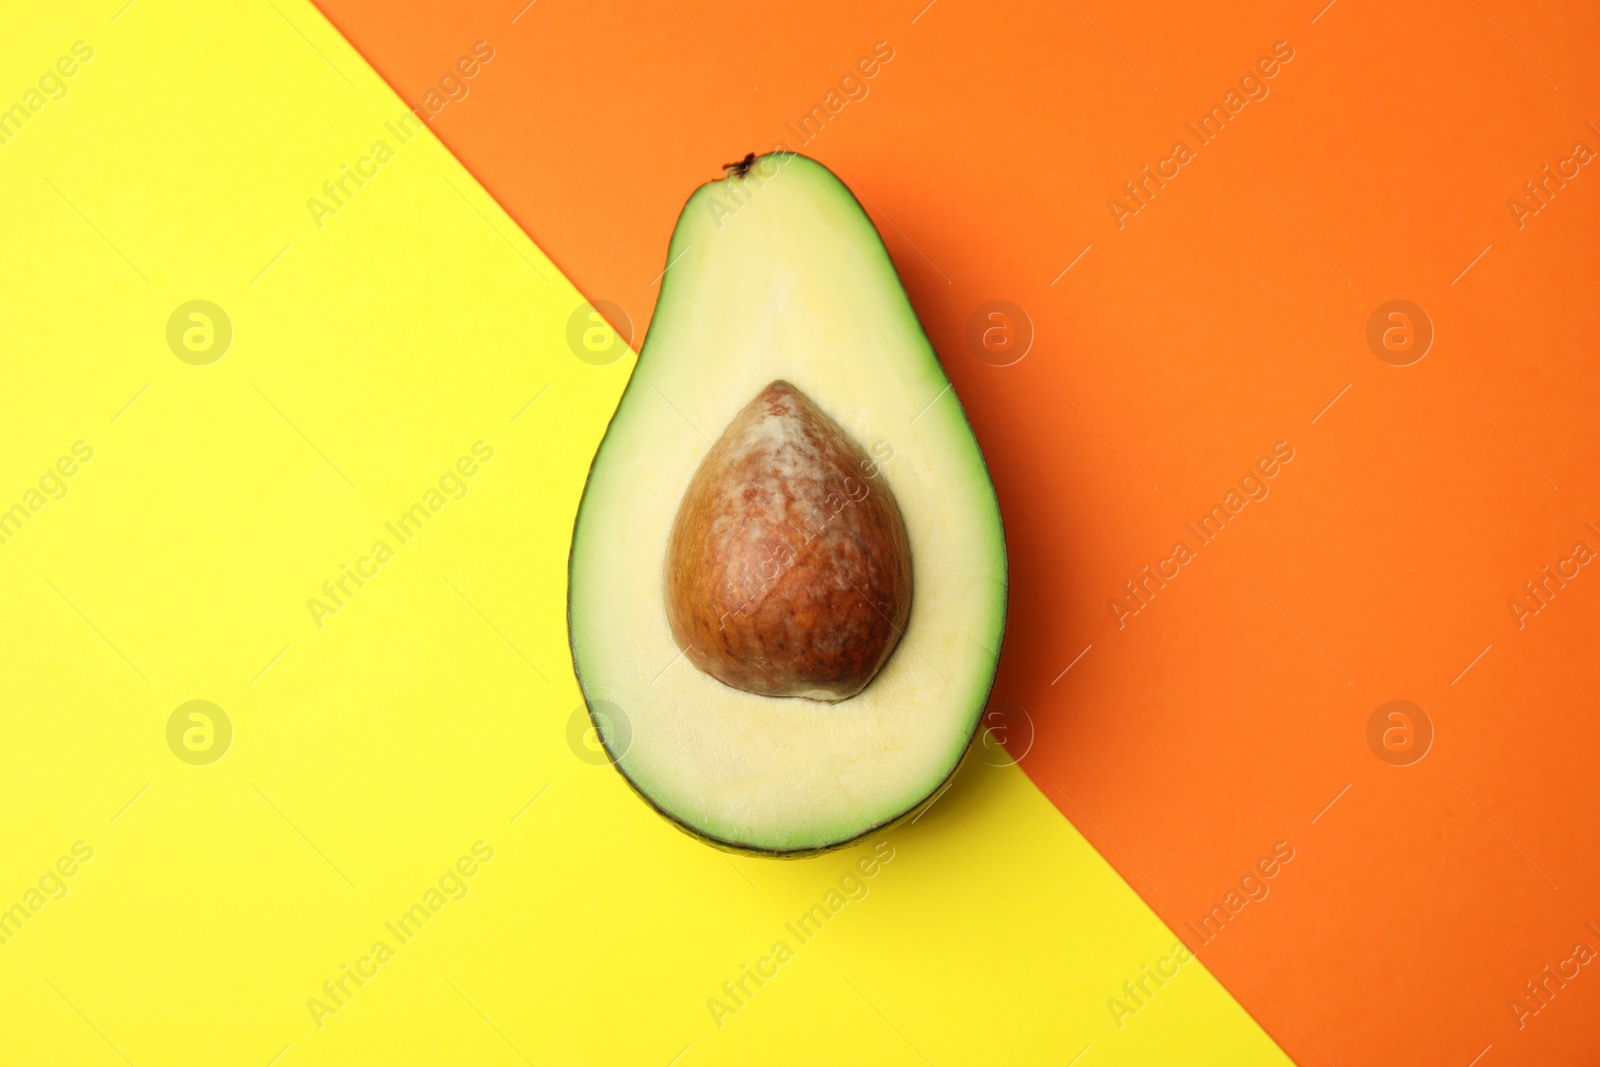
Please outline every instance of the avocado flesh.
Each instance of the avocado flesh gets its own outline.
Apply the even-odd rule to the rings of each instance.
[[[974,735],[994,677],[1004,625],[1007,567],[998,506],[981,451],[875,229],[847,188],[823,166],[800,155],[775,155],[695,191],[673,234],[655,316],[635,369],[594,461],[576,522],[570,561],[569,624],[575,668],[588,704],[627,717],[625,730],[599,716],[598,729],[618,769],[645,799],[680,826],[718,846],[792,855],[836,847],[913,811],[952,774]],[[838,703],[758,695],[727,687],[691,664],[674,641],[664,600],[664,564],[670,531],[689,482],[724,429],[762,389],[778,379],[789,381],[867,450],[900,505],[916,574],[916,593],[898,647],[862,692]]]

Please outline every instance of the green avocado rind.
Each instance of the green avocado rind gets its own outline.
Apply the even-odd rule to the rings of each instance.
[[[664,271],[654,320],[641,347],[637,363],[597,449],[577,511],[568,563],[568,627],[573,666],[593,725],[606,748],[608,759],[634,792],[667,821],[698,841],[729,852],[780,858],[798,858],[837,850],[917,816],[941,795],[970,752],[992,689],[1003,645],[1009,589],[1004,528],[988,467],[964,409],[956,402],[965,441],[969,442],[973,481],[987,489],[986,502],[998,550],[998,600],[987,679],[967,709],[958,747],[954,747],[941,774],[896,812],[864,825],[813,829],[800,835],[767,835],[767,841],[741,840],[717,826],[698,825],[663,804],[625,765],[626,752],[615,752],[612,739],[594,714],[595,696],[586,678],[573,616],[580,539],[596,487],[596,472],[608,446],[626,422],[660,326],[668,323],[681,301],[676,299],[678,283],[670,269]],[[871,239],[862,249],[877,259],[879,267],[905,292],[894,263],[865,210],[847,186],[822,164],[796,153],[782,153],[759,157],[751,168],[761,175],[768,160],[792,175],[808,172],[816,193],[832,194],[838,207],[854,214]],[[710,181],[696,190],[688,200],[669,244],[668,267],[686,253],[695,226],[686,224],[697,207],[722,183]],[[915,334],[929,366],[921,368],[937,386],[951,385],[928,336],[907,299],[898,326]],[[769,838],[784,836],[782,844]]]

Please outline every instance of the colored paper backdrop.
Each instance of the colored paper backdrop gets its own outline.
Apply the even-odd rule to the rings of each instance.
[[[0,990],[8,1007],[0,1060],[24,1064],[871,1063],[1284,1063],[1283,1053],[998,745],[989,744],[920,820],[849,851],[794,864],[731,858],[682,836],[637,801],[589,743],[565,642],[566,545],[586,467],[633,364],[631,353],[598,367],[569,348],[567,323],[590,308],[567,278],[312,7],[286,0],[231,6],[117,0],[14,13],[0,47],[0,186],[7,208],[0,436],[0,633],[6,695],[0,781]],[[829,914],[822,931],[800,939],[788,926],[819,903]],[[781,941],[791,952],[763,985],[749,978]],[[475,84],[510,67],[498,50]]]
[[[1347,1],[1194,7],[1104,4],[826,3],[796,11],[722,2],[394,4],[325,0],[323,10],[407,101],[423,107],[475,41],[490,42],[498,57],[430,119],[441,139],[587,296],[619,304],[637,334],[648,321],[671,227],[687,192],[730,160],[780,142],[821,159],[849,182],[880,227],[988,454],[1008,525],[1014,595],[998,698],[1026,710],[1037,736],[1021,767],[1298,1063],[1590,1063],[1600,1051],[1596,986],[1575,949],[1600,950],[1600,859],[1586,844],[1600,808],[1593,772],[1600,584],[1584,561],[1600,548],[1594,331],[1600,101],[1590,55],[1600,30],[1592,5]],[[988,352],[968,340],[999,309],[1017,334],[1011,348]],[[1269,883],[1245,880],[1280,841],[1295,853]]]

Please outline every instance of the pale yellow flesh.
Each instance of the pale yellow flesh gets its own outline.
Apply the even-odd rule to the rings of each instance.
[[[993,678],[1004,615],[1006,564],[997,503],[977,444],[871,224],[836,177],[804,157],[768,157],[751,177],[710,183],[691,197],[674,236],[664,288],[641,358],[593,467],[573,540],[570,613],[575,661],[587,696],[622,708],[631,738],[617,765],[658,808],[705,836],[743,847],[779,851],[826,847],[889,821],[927,797],[954,768],[971,737]],[[912,552],[914,591],[911,615],[898,649],[862,694],[836,704],[752,695],[723,686],[682,657],[668,627],[662,593],[666,541],[685,488],[714,440],[748,401],[779,377],[793,383],[872,454],[893,454],[880,468],[904,515]]]

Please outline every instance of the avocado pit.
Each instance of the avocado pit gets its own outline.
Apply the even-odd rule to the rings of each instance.
[[[735,416],[694,474],[679,506],[668,542],[665,579],[666,611],[675,642],[696,667],[732,688],[764,696],[840,701],[861,693],[893,653],[909,616],[912,592],[911,554],[903,517],[881,471],[850,436],[792,384],[779,379],[769,384]]]

